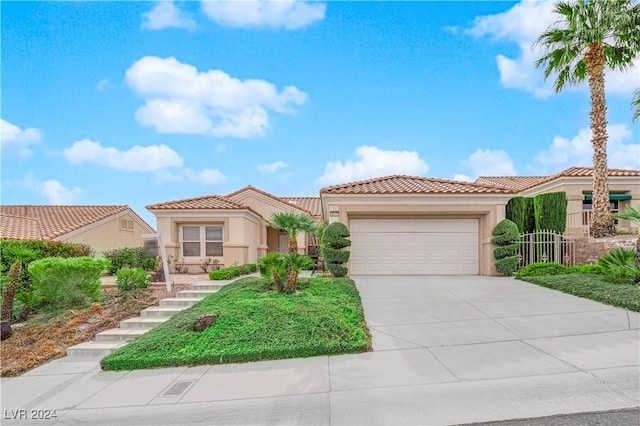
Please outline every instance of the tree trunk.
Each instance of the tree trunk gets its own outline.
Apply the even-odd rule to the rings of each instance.
[[[592,205],[590,231],[592,237],[598,238],[615,234],[615,228],[611,214],[609,200],[607,159],[607,132],[605,86],[604,72],[605,58],[601,43],[595,42],[589,45],[585,58],[587,69],[591,101],[591,109],[590,114],[592,135],[593,157],[593,180]]]
[[[278,291],[283,294],[285,291],[284,284],[283,286],[282,280],[277,271],[274,267],[273,269],[272,267],[271,272]]]
[[[296,283],[298,274],[296,270],[294,268],[290,267],[289,268],[287,275],[287,280],[288,292],[291,293],[295,293],[296,289]]]
[[[9,270],[8,275],[11,279],[11,283],[6,287],[3,296],[3,300],[0,315],[1,319],[7,321],[11,321],[13,312],[13,304],[16,292],[19,284],[22,264],[19,260],[13,264]]]
[[[288,252],[291,253],[296,253],[298,252],[297,237],[293,236],[289,236],[288,243]]]

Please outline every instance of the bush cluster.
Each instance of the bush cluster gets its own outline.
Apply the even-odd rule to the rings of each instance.
[[[351,242],[348,238],[350,235],[348,228],[343,224],[339,222],[334,222],[325,227],[322,233],[321,250],[324,261],[329,272],[336,277],[341,277],[347,275],[348,269],[343,264],[348,262],[350,256],[350,252],[342,249],[350,246]]]
[[[209,272],[209,276],[211,280],[225,280],[232,279],[239,276],[244,275],[250,274],[257,271],[257,264],[243,264],[245,265],[226,267],[228,268],[223,268]]]
[[[109,261],[105,259],[95,259],[87,257],[67,258],[51,257],[32,262],[28,269],[34,281],[34,293],[40,305],[58,308],[69,308],[77,306],[84,306],[99,299],[101,291],[100,277],[108,269]]]
[[[556,192],[554,193],[540,194],[534,197],[524,197],[520,196],[512,198],[507,204],[506,209],[506,218],[510,220],[516,224],[520,233],[529,233],[535,230],[545,230],[560,233],[564,233],[566,228],[567,206],[567,198],[565,192]]]
[[[116,284],[118,289],[122,291],[146,288],[150,285],[150,280],[149,273],[143,269],[135,268],[129,269],[121,269],[116,272]]]
[[[494,250],[495,266],[498,273],[508,276],[512,275],[518,269],[518,246],[517,241],[520,234],[518,227],[515,223],[508,219],[504,219],[496,225],[492,233],[493,237],[492,242],[496,247]]]
[[[134,248],[124,248],[111,250],[104,253],[105,258],[109,259],[111,263],[109,270],[110,273],[116,273],[118,270],[126,268],[136,268],[148,271],[154,270],[157,266],[157,262],[155,258],[145,256],[144,248],[140,247]]]

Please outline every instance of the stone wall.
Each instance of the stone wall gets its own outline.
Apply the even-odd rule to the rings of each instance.
[[[616,248],[627,248],[634,249],[635,247],[637,236],[633,235],[623,235],[619,236],[609,237],[599,239],[587,238],[576,238],[576,264],[579,265],[591,263],[597,263],[598,258],[606,254],[610,251]]]

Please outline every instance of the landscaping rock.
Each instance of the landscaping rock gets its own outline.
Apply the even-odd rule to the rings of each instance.
[[[194,331],[199,332],[204,330],[208,328],[214,324],[217,320],[218,316],[215,314],[210,314],[208,315],[204,315],[198,318],[195,322],[193,328]]]
[[[12,334],[11,323],[8,321],[1,321],[1,325],[0,340],[4,340],[9,338]]]

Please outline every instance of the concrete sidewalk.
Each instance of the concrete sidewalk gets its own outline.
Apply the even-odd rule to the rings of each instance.
[[[101,372],[98,359],[64,358],[36,368],[21,377],[2,379],[2,424],[164,425],[191,424],[360,424],[456,424],[625,408],[640,405],[640,335],[638,314],[567,295],[511,279],[479,277],[355,277],[375,343],[373,353],[222,365],[119,372]],[[55,410],[56,419],[44,420],[33,418],[50,414],[45,410]]]

